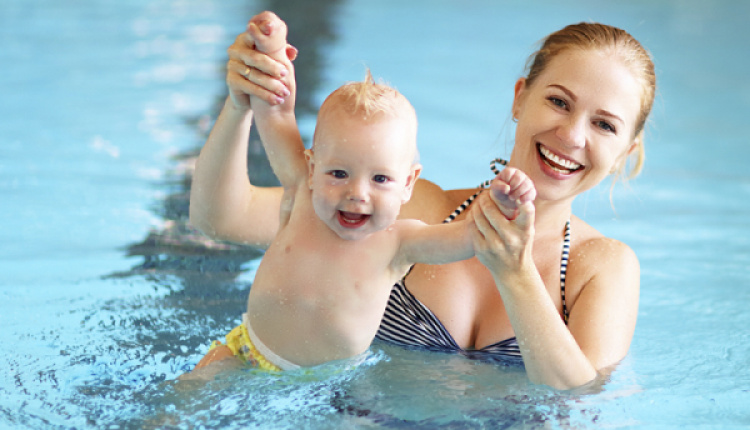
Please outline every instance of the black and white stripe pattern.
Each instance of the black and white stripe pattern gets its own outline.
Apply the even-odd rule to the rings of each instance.
[[[478,191],[471,196],[447,217],[443,222],[448,223],[452,221],[466,209],[479,195],[479,194],[491,184],[492,180],[491,179],[484,182],[478,187]],[[495,158],[497,159],[492,160],[490,164],[491,169],[495,175],[499,174],[500,170],[496,166],[498,163],[504,166],[507,166],[507,161],[499,158]]]
[[[562,252],[560,273],[561,293],[562,305],[563,319],[566,325],[568,324],[569,314],[566,303],[566,277],[569,258],[571,233],[571,224],[569,219],[565,226],[563,248]]]
[[[502,364],[523,364],[521,353],[516,338],[514,337],[474,350],[463,350],[437,317],[406,288],[404,278],[394,285],[376,337],[383,341],[405,347],[460,354],[470,358]],[[565,280],[569,255],[571,232],[570,221],[566,221],[560,272],[563,319],[567,325],[568,313],[565,298]],[[488,187],[491,180],[482,184],[479,191],[468,199],[453,212],[444,222],[450,222],[469,206],[484,188]],[[498,174],[496,163],[506,165],[505,160],[497,159],[490,163],[494,173]]]
[[[523,364],[519,346],[515,337],[475,350],[465,350],[460,347],[440,321],[432,312],[407,290],[402,280],[395,284],[392,290],[386,310],[376,337],[386,342],[404,347],[424,349],[438,352],[455,353],[463,355],[468,358],[504,364]]]

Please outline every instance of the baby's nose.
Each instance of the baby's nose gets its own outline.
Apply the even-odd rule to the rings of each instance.
[[[351,180],[353,181],[350,181],[347,198],[351,201],[363,202],[367,200],[369,187],[364,181]]]

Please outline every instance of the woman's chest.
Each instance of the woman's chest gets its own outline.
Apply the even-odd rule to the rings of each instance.
[[[476,258],[464,261],[440,266],[432,266],[416,265],[406,280],[406,286],[418,300],[433,312],[461,348],[468,349],[478,349],[514,337],[514,332],[501,296],[489,271]],[[560,312],[562,308],[560,294],[560,261],[558,255],[557,264],[551,262],[540,266],[540,274],[551,299]]]

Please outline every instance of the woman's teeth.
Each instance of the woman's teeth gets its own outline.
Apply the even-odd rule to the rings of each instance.
[[[539,145],[539,150],[545,163],[554,170],[560,173],[569,174],[577,170],[582,167],[582,165],[569,160],[563,159],[551,152],[543,146]]]

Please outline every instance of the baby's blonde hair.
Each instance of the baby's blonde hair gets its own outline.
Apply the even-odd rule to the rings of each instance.
[[[351,114],[361,113],[366,119],[381,113],[388,115],[399,115],[405,109],[415,116],[414,109],[407,99],[395,89],[383,83],[375,83],[369,68],[364,81],[346,83],[331,93],[326,99],[321,107],[319,115],[323,114],[333,107],[341,107]]]
[[[318,124],[331,112],[339,109],[353,116],[359,115],[365,121],[375,120],[383,116],[403,118],[411,123],[413,127],[415,150],[414,163],[418,162],[418,152],[416,148],[416,139],[417,119],[415,110],[407,98],[394,88],[384,83],[376,83],[369,69],[368,69],[364,80],[357,82],[348,82],[331,93],[324,101],[318,113]],[[313,145],[319,132],[317,126],[313,139]]]

